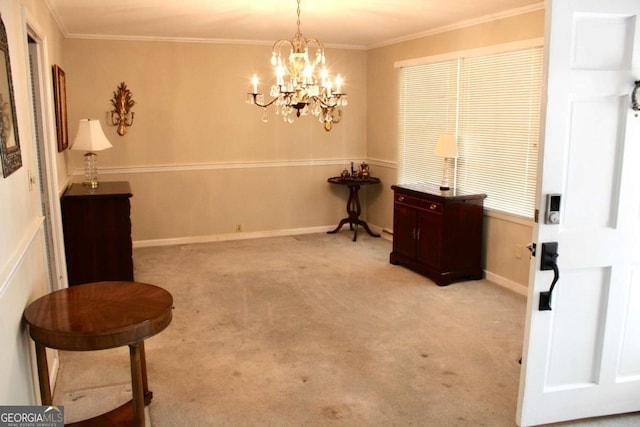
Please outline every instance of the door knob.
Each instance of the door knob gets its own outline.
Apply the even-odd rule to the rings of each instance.
[[[554,288],[559,279],[559,270],[556,261],[559,255],[558,252],[558,242],[549,242],[547,243],[542,243],[542,255],[540,269],[543,270],[553,270],[554,274],[554,277],[550,287],[549,291],[540,293],[539,307],[539,311],[548,311],[552,310],[551,305],[551,299]]]

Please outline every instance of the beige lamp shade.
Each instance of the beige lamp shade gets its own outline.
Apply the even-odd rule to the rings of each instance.
[[[99,120],[93,119],[81,119],[79,123],[78,133],[71,148],[73,150],[80,150],[92,152],[107,149],[112,147],[111,143],[108,140],[103,131]]]
[[[458,158],[458,152],[456,140],[454,135],[446,134],[442,134],[439,138],[437,145],[434,152],[434,155],[445,158]]]
[[[96,151],[104,150],[112,147],[111,143],[107,139],[103,131],[99,120],[91,119],[82,119],[79,123],[78,133],[71,148],[73,150],[81,150],[86,151],[84,156],[85,176],[85,180],[83,184],[91,188],[97,188],[99,184],[98,180],[97,157]]]

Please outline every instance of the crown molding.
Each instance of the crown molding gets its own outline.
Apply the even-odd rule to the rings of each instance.
[[[219,39],[197,38],[175,37],[136,36],[130,35],[112,35],[90,34],[71,34],[65,31],[64,35],[66,39],[72,39],[100,40],[129,42],[133,41],[138,42],[159,42],[178,43],[211,44],[251,45],[266,46],[273,46],[273,41],[239,39]],[[325,48],[330,49],[357,50],[367,50],[366,46],[335,44],[324,44]]]
[[[422,32],[413,34],[379,43],[370,45],[325,44],[325,47],[331,49],[358,50],[370,50],[382,47],[459,29],[540,10],[544,10],[544,1],[535,4],[487,15]],[[71,34],[64,26],[56,10],[52,5],[50,0],[44,0],[64,38],[73,39],[123,41],[189,43],[251,45],[271,46],[273,41],[243,39],[213,39],[201,38],[167,37],[138,36],[128,35],[121,36],[94,34]]]
[[[388,41],[368,46],[366,50],[370,50],[391,45],[409,41],[425,37],[460,29],[494,21],[533,12],[544,9],[544,2],[540,2],[535,4],[519,8],[509,10],[493,14],[485,15],[481,17],[463,21],[449,25],[418,33],[399,38],[392,39]]]

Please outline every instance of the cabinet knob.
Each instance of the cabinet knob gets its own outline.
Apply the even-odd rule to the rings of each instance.
[[[437,207],[437,205],[432,203],[431,205],[430,203],[429,209],[431,210],[435,210]]]
[[[404,196],[399,196],[398,199],[399,202],[403,202],[404,200]]]

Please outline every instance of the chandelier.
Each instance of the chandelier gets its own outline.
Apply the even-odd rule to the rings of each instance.
[[[247,103],[255,105],[264,109],[262,120],[266,123],[269,119],[266,108],[274,104],[276,115],[280,115],[285,122],[292,123],[294,111],[296,117],[311,115],[316,116],[326,131],[331,131],[333,123],[340,122],[342,114],[340,107],[347,106],[348,102],[346,94],[342,92],[342,79],[340,75],[336,76],[335,81],[331,81],[328,70],[325,65],[325,55],[323,43],[314,38],[304,38],[300,31],[300,0],[297,0],[297,31],[292,40],[279,40],[274,43],[272,50],[271,64],[274,68],[276,79],[270,90],[271,101],[265,102],[264,94],[258,92],[258,77],[254,74],[252,80],[253,92],[247,94]],[[311,59],[309,51],[315,49],[315,55]]]

